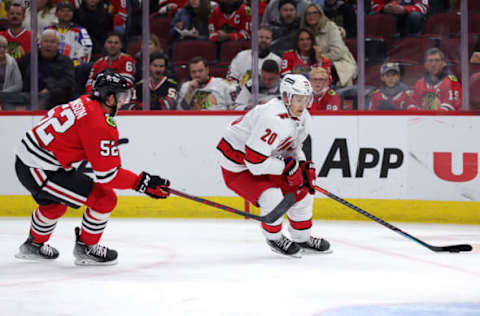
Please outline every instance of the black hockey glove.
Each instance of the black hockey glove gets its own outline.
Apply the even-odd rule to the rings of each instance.
[[[170,185],[170,181],[155,175],[151,175],[145,172],[142,172],[139,177],[139,179],[135,187],[135,190],[141,193],[144,193],[149,196],[156,199],[161,198],[166,198],[170,195],[168,188]]]

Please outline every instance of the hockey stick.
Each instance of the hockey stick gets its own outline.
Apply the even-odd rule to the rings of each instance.
[[[287,193],[281,202],[269,213],[263,216],[260,216],[246,212],[221,204],[208,200],[195,196],[190,195],[176,190],[171,188],[169,188],[170,193],[198,202],[220,209],[240,215],[259,221],[267,223],[272,223],[284,215],[288,210],[295,202],[295,197],[293,193]]]
[[[472,246],[468,244],[462,244],[446,246],[434,246],[427,243],[405,232],[391,224],[375,216],[356,206],[337,196],[318,186],[314,186],[315,190],[352,209],[359,213],[384,226],[406,237],[435,252],[451,252],[455,253],[460,252],[467,252],[472,250]]]

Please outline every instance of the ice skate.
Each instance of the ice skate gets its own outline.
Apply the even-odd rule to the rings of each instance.
[[[20,246],[19,251],[15,256],[16,258],[21,259],[37,261],[46,260],[51,260],[55,259],[60,255],[57,249],[47,244],[43,243],[35,243],[33,240],[33,236],[30,234],[27,240]]]
[[[113,265],[117,263],[117,259],[118,255],[117,251],[98,244],[94,245],[87,245],[80,240],[80,228],[76,226],[75,231],[76,240],[74,250],[73,252],[75,259],[74,263],[77,265],[89,266],[102,265]]]
[[[322,238],[318,238],[310,236],[308,240],[306,242],[300,243],[296,243],[301,249],[303,253],[316,254],[322,253],[325,254],[333,252],[330,248],[330,245],[328,241]]]
[[[294,257],[300,258],[301,257],[300,253],[301,249],[297,244],[289,239],[283,235],[282,235],[280,239],[274,240],[268,240],[267,238],[267,243],[274,252],[284,255]]]

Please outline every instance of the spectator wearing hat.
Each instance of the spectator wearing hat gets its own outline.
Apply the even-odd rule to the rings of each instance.
[[[424,65],[427,73],[421,78],[417,82],[409,103],[408,109],[443,111],[452,111],[461,109],[462,91],[462,87],[456,76],[452,74],[447,66],[444,53],[439,48],[429,48],[425,54]]]
[[[340,96],[336,92],[335,90],[331,89],[329,85],[330,83],[329,75],[328,71],[324,68],[320,67],[316,67],[311,70],[309,74],[309,79],[311,83],[313,90],[313,100],[312,105],[307,109],[310,111],[338,111],[342,109],[341,103],[342,103]]]
[[[381,80],[383,83],[379,88],[374,91],[370,97],[369,108],[371,110],[404,110],[408,104],[409,99],[411,94],[411,90],[405,84],[400,81],[400,69],[398,63],[386,63],[381,66],[380,70]]]
[[[261,25],[271,25],[281,23],[280,8],[282,5],[288,2],[292,2],[296,9],[297,18],[300,18],[303,12],[306,7],[310,2],[309,0],[292,0],[288,1],[280,0],[269,0],[267,7],[262,18]]]
[[[297,7],[297,2],[294,0],[279,0],[278,2],[279,13],[279,17],[278,21],[274,20],[269,23],[273,34],[272,51],[281,57],[284,52],[293,48],[293,45],[292,41],[296,32],[300,26],[300,18],[298,14]]]
[[[74,7],[73,3],[64,0],[57,3],[55,15],[58,19],[58,23],[46,27],[45,29],[51,29],[57,31],[60,39],[59,44],[59,52],[66,56],[70,57],[73,60],[74,66],[90,62],[92,51],[92,41],[86,29],[72,22],[74,14]]]
[[[276,61],[271,59],[268,59],[263,62],[260,75],[258,96],[257,100],[257,104],[263,104],[280,95],[279,87],[280,79],[279,67]],[[249,110],[255,106],[253,103],[253,96],[252,92],[253,84],[251,78],[242,88],[235,101],[234,108],[236,110]]]

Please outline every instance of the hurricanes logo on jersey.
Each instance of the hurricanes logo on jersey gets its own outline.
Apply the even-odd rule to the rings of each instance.
[[[118,127],[117,126],[115,121],[114,118],[107,114],[105,114],[105,120],[107,124],[108,125],[114,128]]]

